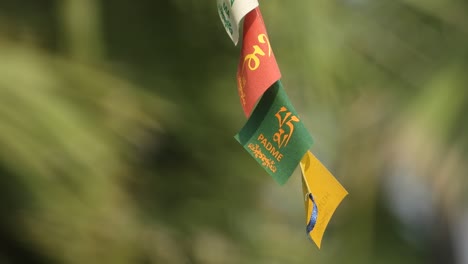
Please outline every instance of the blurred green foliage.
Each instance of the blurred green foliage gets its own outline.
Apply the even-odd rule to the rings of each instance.
[[[245,121],[237,96],[235,77],[239,48],[232,45],[217,16],[215,2],[186,1],[60,0],[0,0],[0,263],[356,263],[466,263],[462,253],[468,245],[468,238],[458,236],[457,230],[468,230],[467,186],[468,126],[465,115],[468,110],[467,74],[468,62],[468,4],[464,1],[409,0],[261,1],[261,7],[286,90],[316,142],[312,150],[329,167],[350,193],[332,220],[320,251],[306,238],[299,172],[283,187],[277,186],[233,138]]]

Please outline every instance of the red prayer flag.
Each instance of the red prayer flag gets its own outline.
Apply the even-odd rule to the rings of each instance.
[[[246,116],[250,115],[256,103],[266,90],[274,83],[282,77],[272,50],[260,10],[257,7],[245,16],[244,22],[243,39],[240,62],[238,66],[237,77],[238,90],[242,106]]]

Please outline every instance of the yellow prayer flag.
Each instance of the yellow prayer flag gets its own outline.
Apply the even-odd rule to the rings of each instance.
[[[317,221],[312,231],[308,234],[320,249],[323,235],[328,224],[334,212],[344,198],[348,193],[344,188],[327,169],[309,150],[301,160],[300,165],[303,176],[302,182],[303,186],[304,202],[306,214],[306,225],[309,223],[313,209],[313,203],[311,199],[308,199],[308,194],[312,194],[317,207]]]

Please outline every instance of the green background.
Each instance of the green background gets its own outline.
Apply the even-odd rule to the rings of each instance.
[[[327,230],[320,251],[307,239],[299,170],[283,187],[278,186],[232,137],[246,121],[238,99],[235,77],[240,50],[229,39],[218,16],[215,1],[31,0],[0,0],[0,263],[214,263],[289,263],[467,263],[468,198],[467,194],[468,126],[466,115],[468,108],[468,3],[462,0],[368,0],[260,1],[262,12],[288,95],[316,142],[312,150],[351,193],[338,209]]]

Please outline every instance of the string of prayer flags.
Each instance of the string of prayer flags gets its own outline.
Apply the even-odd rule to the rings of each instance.
[[[218,13],[223,24],[230,38],[231,38],[235,45],[237,45],[239,37],[239,24],[243,17],[253,9],[258,6],[258,0],[217,0],[217,5]]]
[[[268,88],[274,83],[281,78],[281,74],[271,47],[264,23],[262,16],[258,7],[244,17],[243,40],[240,61],[238,65],[237,76],[237,83],[239,95],[245,115],[249,116],[257,101]]]
[[[241,51],[241,56],[236,76],[239,95],[244,114],[249,118],[235,138],[254,159],[281,185],[285,184],[299,163],[302,173],[302,185],[306,218],[306,234],[320,248],[323,235],[328,224],[337,207],[348,193],[325,167],[309,150],[313,143],[312,139],[287,96],[280,80],[281,74],[272,50],[263,19],[257,1],[247,0],[218,0],[218,12],[228,34],[236,45],[238,41],[238,30],[240,21],[244,18],[243,33],[243,41]]]

